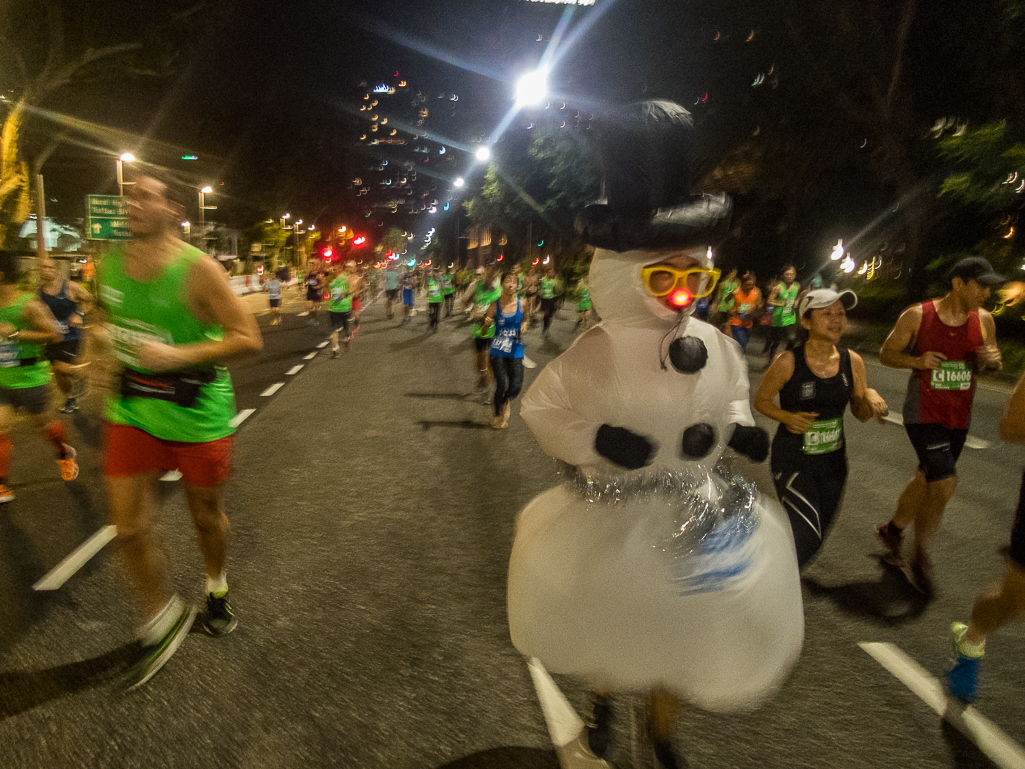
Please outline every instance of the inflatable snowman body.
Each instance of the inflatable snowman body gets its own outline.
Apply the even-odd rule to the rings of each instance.
[[[521,413],[546,453],[576,467],[576,478],[535,498],[521,513],[510,563],[508,605],[512,642],[525,655],[538,658],[550,671],[581,676],[598,688],[617,690],[668,689],[687,702],[713,711],[753,707],[779,687],[799,655],[803,638],[803,609],[791,528],[779,506],[718,463],[737,425],[753,425],[746,366],[736,343],[705,322],[668,308],[648,294],[641,279],[641,267],[664,260],[666,252],[597,250],[590,273],[592,297],[603,323],[580,336],[569,350],[546,367],[522,401]],[[647,466],[631,470],[611,462],[597,450],[595,437],[604,424],[645,437],[654,448]]]

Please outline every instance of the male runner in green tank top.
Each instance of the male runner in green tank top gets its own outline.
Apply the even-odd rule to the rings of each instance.
[[[44,353],[44,345],[57,343],[64,338],[60,326],[47,307],[35,295],[21,292],[17,286],[16,256],[12,253],[0,250],[0,503],[10,502],[14,497],[8,485],[7,477],[12,451],[9,435],[14,423],[16,411],[20,409],[27,414],[31,423],[57,450],[57,460],[62,480],[73,481],[78,474],[74,448],[68,445],[64,426],[56,417],[49,405],[50,368]]]
[[[771,320],[770,341],[767,357],[771,364],[780,343],[784,345],[785,350],[791,350],[797,341],[797,330],[795,309],[798,296],[800,292],[800,284],[796,282],[796,269],[791,265],[785,265],[782,274],[782,282],[775,286],[770,294],[767,304],[774,309]]]
[[[225,570],[228,521],[222,506],[222,487],[231,471],[231,439],[235,406],[230,377],[221,363],[231,357],[263,348],[256,320],[247,313],[224,279],[222,269],[215,261],[175,237],[177,220],[160,181],[145,176],[133,184],[128,196],[129,222],[134,238],[126,248],[114,249],[99,268],[99,300],[108,320],[106,327],[123,374],[108,398],[104,426],[104,471],[111,517],[144,622],[141,634],[142,655],[133,673],[133,688],[146,682],[162,667],[186,637],[196,610],[174,593],[152,531],[156,511],[158,477],[166,471],[179,470],[205,564],[207,607],[204,629],[215,637],[232,631],[237,623],[229,603]]]

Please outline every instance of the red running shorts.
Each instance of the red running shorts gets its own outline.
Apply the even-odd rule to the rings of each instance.
[[[230,476],[232,471],[232,436],[201,443],[173,441],[160,439],[134,426],[103,422],[104,476],[116,478],[129,477],[156,471],[180,471],[185,482],[196,487],[210,487],[222,485]]]

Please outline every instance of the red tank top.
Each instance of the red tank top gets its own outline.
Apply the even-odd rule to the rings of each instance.
[[[945,325],[937,314],[934,301],[922,302],[922,319],[916,341],[910,354],[917,355],[932,351],[941,353],[946,357],[939,370],[912,370],[903,410],[904,424],[940,424],[949,429],[968,430],[971,411],[976,384],[976,350],[984,344],[978,311],[971,311],[966,323],[955,327]]]

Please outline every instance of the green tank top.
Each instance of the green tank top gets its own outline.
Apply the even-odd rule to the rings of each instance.
[[[50,379],[50,365],[44,356],[44,345],[23,343],[17,340],[0,340],[0,387],[8,389],[22,389],[47,385]],[[9,306],[0,308],[0,323],[8,323],[16,327],[17,331],[34,330],[25,316],[25,308],[35,295],[26,293],[20,296]],[[38,358],[36,363],[28,365],[21,365],[20,360]]]
[[[794,325],[796,321],[795,306],[799,288],[798,284],[795,282],[788,290],[784,284],[780,286],[779,300],[782,304],[776,307],[772,319],[772,325],[778,327],[783,327]]]
[[[591,306],[591,299],[589,287],[581,282],[578,287],[578,307],[589,309]]]
[[[197,249],[184,243],[162,273],[150,281],[138,281],[126,275],[124,268],[125,252],[120,246],[107,255],[99,266],[100,299],[108,314],[108,326],[117,359],[127,368],[143,373],[154,373],[141,367],[135,355],[135,345],[148,340],[177,345],[223,339],[220,325],[203,323],[191,315],[185,297],[188,272],[204,254]],[[216,379],[205,385],[191,408],[152,398],[125,398],[115,391],[108,396],[105,419],[113,423],[135,426],[160,439],[187,442],[209,442],[233,434],[234,428],[230,423],[236,413],[233,389],[227,368],[209,363],[202,369],[215,371]]]
[[[546,277],[541,277],[541,298],[546,299],[551,299],[555,297],[556,279],[550,279]]]
[[[442,294],[442,287],[440,282],[432,277],[429,277],[426,282],[426,289],[428,301],[430,303],[437,303],[442,302],[444,298]]]
[[[736,290],[740,287],[740,280],[735,280],[725,279],[722,285],[722,293],[719,306],[720,312],[730,312],[733,308],[735,303],[734,294]]]
[[[487,287],[483,285],[484,282],[482,278],[478,283],[475,290],[474,303],[474,313],[483,316],[487,311],[491,304],[497,301],[501,294],[501,287]],[[494,337],[496,324],[493,321],[489,326],[487,332],[483,331],[479,322],[473,325],[473,338],[490,339]]]
[[[352,307],[352,297],[347,295],[350,290],[349,283],[346,276],[343,274],[329,283],[331,294],[331,304],[329,308],[330,312],[349,312]]]

